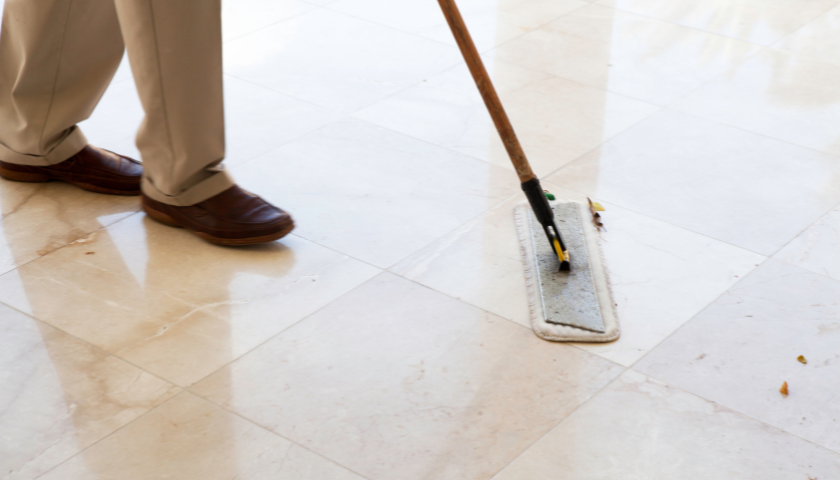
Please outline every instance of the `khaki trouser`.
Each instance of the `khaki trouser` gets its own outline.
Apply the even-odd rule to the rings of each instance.
[[[89,117],[116,72],[126,47],[145,116],[137,135],[137,143],[144,165],[143,192],[154,199],[172,205],[192,205],[220,193],[234,184],[221,164],[225,150],[223,108],[220,0],[6,0],[0,36],[0,161],[30,165],[52,165],[71,157],[86,145],[87,141],[76,124]]]

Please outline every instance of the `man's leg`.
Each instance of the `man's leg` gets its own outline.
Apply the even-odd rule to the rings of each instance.
[[[229,189],[234,183],[221,164],[225,154],[222,72],[221,0],[116,0],[117,11],[139,95],[146,115],[137,136],[137,144],[144,162],[145,173],[142,188],[145,195],[161,203],[179,206],[193,205]]]
[[[88,118],[110,82],[119,65],[124,48],[113,2],[100,0],[6,0],[0,36],[0,160],[17,165],[47,166],[57,164],[75,155],[87,145],[87,140],[75,124]]]
[[[213,243],[227,245],[246,245],[272,241],[287,235],[295,226],[289,214],[236,186],[221,164],[225,153],[222,71],[221,0],[115,0],[118,14],[139,94],[146,115],[137,137],[137,144],[143,158],[145,171],[142,186],[143,211],[158,221],[171,226],[182,227]]]

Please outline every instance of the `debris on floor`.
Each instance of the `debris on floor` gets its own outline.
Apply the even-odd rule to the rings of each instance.
[[[590,211],[592,215],[592,220],[594,224],[600,232],[600,229],[604,228],[599,211],[606,211],[600,204],[596,202],[592,202],[590,198],[586,197],[588,202]]]

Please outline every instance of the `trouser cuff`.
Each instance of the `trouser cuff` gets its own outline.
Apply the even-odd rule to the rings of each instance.
[[[40,166],[48,166],[60,163],[68,159],[80,151],[88,145],[88,141],[79,128],[74,126],[66,137],[46,155],[32,155],[17,152],[0,143],[0,161],[21,165]]]
[[[178,206],[190,206],[201,202],[227,190],[236,184],[227,170],[221,170],[185,191],[177,195],[169,195],[165,194],[156,188],[152,181],[148,177],[144,176],[142,180],[141,187],[143,194],[161,203]]]

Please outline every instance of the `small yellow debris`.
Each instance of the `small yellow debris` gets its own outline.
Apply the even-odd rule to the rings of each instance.
[[[804,356],[801,355],[797,357],[797,359],[798,361],[803,364],[807,364],[807,361]]]
[[[781,387],[779,391],[780,391],[780,393],[787,396],[789,393],[788,389],[788,385],[786,381],[785,381]]]
[[[596,211],[605,211],[604,207],[600,204],[597,202],[592,202],[592,208]]]

